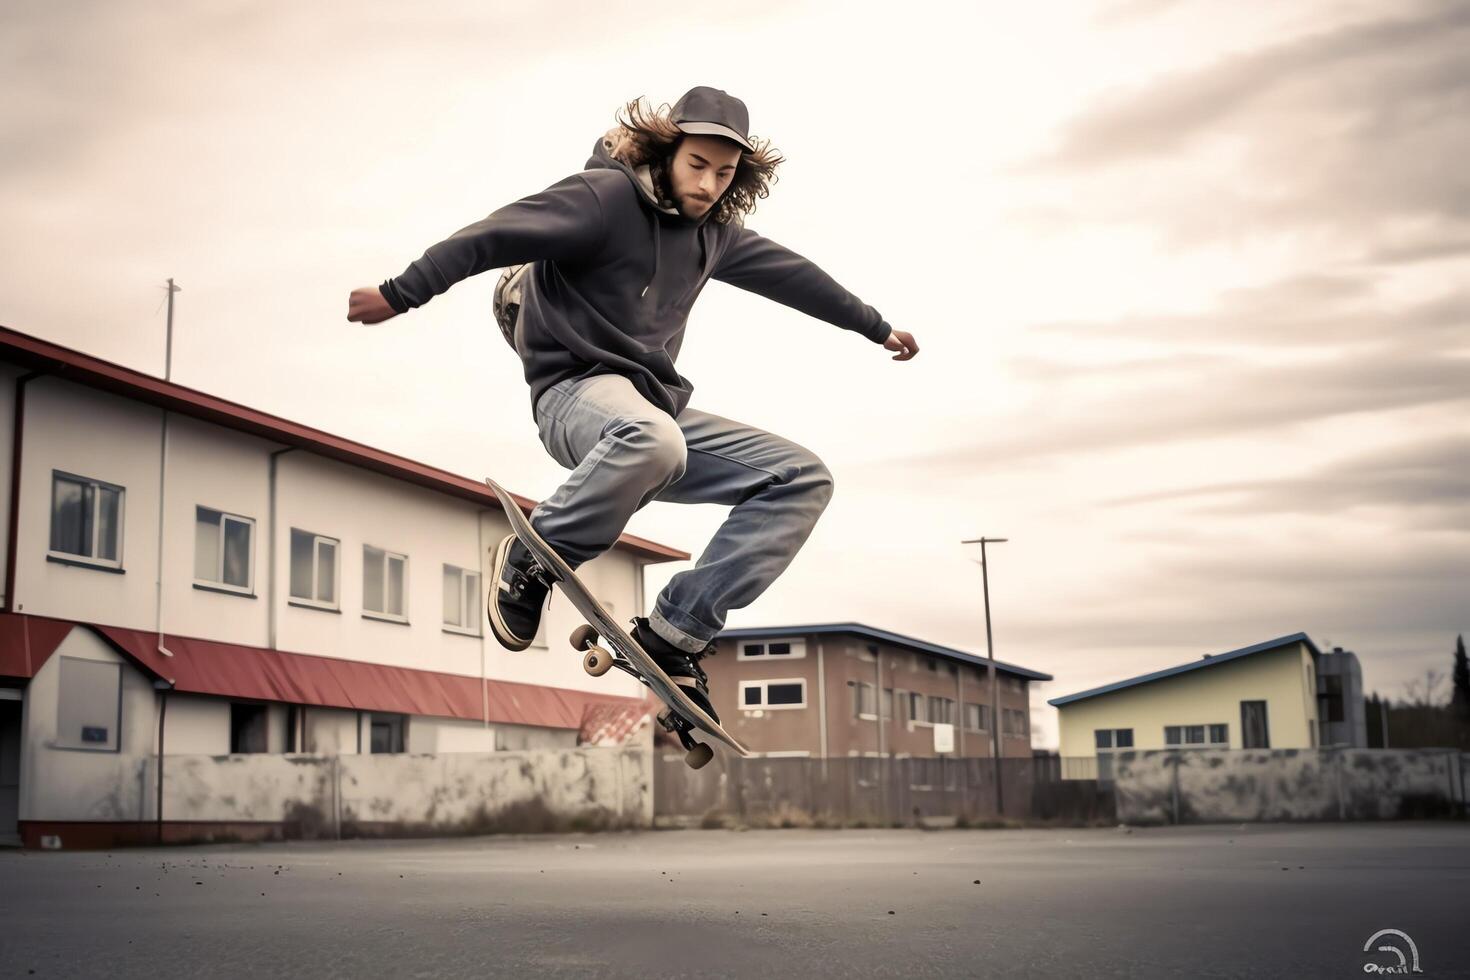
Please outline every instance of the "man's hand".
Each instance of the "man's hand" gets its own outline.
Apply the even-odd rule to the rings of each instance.
[[[889,337],[884,341],[883,345],[886,349],[899,352],[892,360],[899,361],[909,360],[919,352],[919,348],[913,336],[907,332],[891,329]]]
[[[347,320],[354,322],[360,322],[368,324],[379,323],[398,314],[388,303],[377,287],[362,287],[354,290],[350,293]]]

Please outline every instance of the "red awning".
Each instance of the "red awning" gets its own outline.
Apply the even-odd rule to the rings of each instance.
[[[69,622],[16,614],[0,614],[0,677],[32,678],[64,640],[75,624]]]
[[[343,708],[579,730],[587,706],[606,703],[637,705],[641,699],[474,677],[287,652],[164,634],[162,644],[173,656],[159,652],[159,635],[155,632],[92,624],[82,624],[93,630],[137,666],[168,683],[178,692]],[[32,677],[76,623],[29,616],[0,614],[0,676]]]

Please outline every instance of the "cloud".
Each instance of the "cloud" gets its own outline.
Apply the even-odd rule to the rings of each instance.
[[[1466,99],[1470,97],[1470,4],[1434,2],[1388,18],[1352,23],[1226,57],[1204,67],[1165,74],[1141,86],[1106,94],[1064,124],[1050,148],[1023,160],[1012,172],[1053,186],[1055,204],[1042,199],[1017,208],[1016,218],[1063,229],[1085,219],[1138,224],[1156,231],[1173,246],[1285,233],[1289,229],[1318,229],[1336,234],[1344,247],[1394,254],[1451,254],[1463,248],[1470,226],[1470,168],[1445,165],[1470,156],[1470,128],[1464,124]]]
[[[1388,357],[1381,350],[1341,353],[1315,363],[1260,366],[1243,360],[1223,360],[1180,381],[1164,371],[1161,383],[1142,386],[1135,377],[1117,385],[1101,398],[1048,389],[1043,402],[1031,405],[1013,418],[986,420],[983,427],[995,437],[958,437],[944,450],[884,459],[882,466],[922,467],[932,475],[970,473],[1002,467],[1023,460],[1185,440],[1268,433],[1281,427],[1362,413],[1378,413],[1434,405],[1470,404],[1470,359],[1398,350]],[[1083,369],[1099,380],[1108,381],[1109,365]],[[1149,368],[1168,367],[1166,362],[1148,361]]]
[[[1307,474],[1290,474],[1278,479],[1238,481],[1202,485],[1154,493],[1130,495],[1102,502],[1104,506],[1131,506],[1169,500],[1223,497],[1230,498],[1195,510],[1202,514],[1330,514],[1368,507],[1389,508],[1409,512],[1399,516],[1402,530],[1470,532],[1470,436],[1456,434],[1402,443],[1354,455]]]

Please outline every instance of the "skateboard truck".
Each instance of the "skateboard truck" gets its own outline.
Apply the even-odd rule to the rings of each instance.
[[[601,676],[613,667],[618,667],[646,684],[646,681],[633,665],[598,645],[599,634],[591,625],[583,625],[576,628],[568,639],[574,649],[584,651],[583,666],[588,674],[595,677]],[[691,768],[700,769],[713,758],[713,750],[709,745],[695,741],[691,734],[694,729],[690,723],[671,709],[667,708],[655,718],[659,725],[676,736],[686,751],[686,762]]]
[[[686,751],[686,763],[693,769],[701,768],[713,758],[713,750],[708,744],[696,742],[690,734],[692,726],[669,708],[657,717],[658,723],[667,731],[674,733]]]

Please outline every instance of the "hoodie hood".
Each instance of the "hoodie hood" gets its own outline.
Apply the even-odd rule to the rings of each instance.
[[[623,172],[638,190],[640,197],[649,207],[672,217],[682,217],[674,203],[660,198],[654,185],[650,167],[646,164],[634,167],[626,163],[628,143],[626,130],[619,126],[609,130],[595,142],[592,153],[583,169],[614,169]]]
[[[584,169],[612,169],[622,171],[637,189],[641,201],[652,213],[652,230],[654,265],[653,273],[640,294],[644,295],[657,277],[659,256],[659,227],[662,219],[698,226],[703,224],[717,211],[713,205],[699,219],[690,219],[684,216],[673,201],[661,198],[654,182],[651,167],[646,164],[631,166],[625,161],[629,147],[628,130],[621,126],[614,126],[596,141]]]

